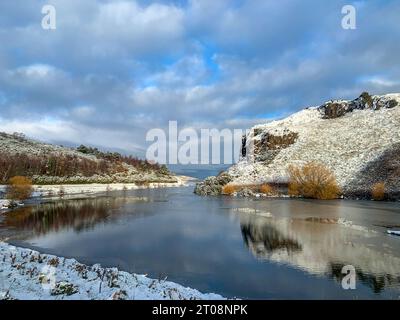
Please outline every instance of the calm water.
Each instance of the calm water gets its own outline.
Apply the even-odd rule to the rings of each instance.
[[[230,297],[270,299],[295,298],[307,299],[340,298],[350,299],[361,298],[400,298],[400,237],[386,235],[386,227],[400,227],[400,204],[347,201],[329,201],[325,202],[284,199],[257,200],[216,197],[201,198],[192,193],[192,187],[156,190],[142,190],[123,193],[114,193],[93,199],[67,200],[26,207],[9,214],[0,220],[0,235],[12,236],[10,242],[19,245],[34,248],[40,251],[75,258],[87,264],[101,263],[105,266],[116,266],[127,271],[146,274],[155,278],[168,276],[169,280],[207,292],[214,292]],[[353,265],[357,272],[357,289],[346,291],[341,288],[342,269],[343,265]],[[354,227],[348,227],[334,223],[339,218],[353,221]]]

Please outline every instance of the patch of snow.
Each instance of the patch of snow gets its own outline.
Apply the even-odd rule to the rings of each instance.
[[[10,204],[10,201],[8,200],[0,199],[0,211],[3,210],[9,209],[8,208]]]
[[[274,216],[269,212],[264,212],[257,209],[251,208],[235,208],[231,210],[234,212],[245,213],[252,214],[263,217],[270,218]]]
[[[109,299],[150,300],[176,300],[197,299],[220,300],[225,298],[217,294],[209,293],[204,294],[195,289],[184,287],[178,284],[164,280],[151,279],[143,275],[126,273],[115,268],[103,268],[98,264],[91,266],[84,265],[73,259],[68,259],[40,253],[32,250],[13,246],[0,241],[0,290],[0,299],[47,300],[87,300],[92,299],[105,300]]]
[[[124,183],[102,184],[69,184],[43,185],[34,185],[34,196],[47,197],[58,197],[61,189],[65,196],[66,195],[89,195],[111,191],[116,191],[146,189],[166,188],[171,187],[178,187],[187,186],[191,183],[184,177],[176,176],[177,182],[173,183],[150,183],[145,186],[132,183]]]
[[[357,225],[354,225],[352,221],[347,220],[343,218],[339,218],[337,222],[337,224],[341,225],[354,230],[367,232],[374,233],[378,233],[374,230],[371,230],[366,227]]]

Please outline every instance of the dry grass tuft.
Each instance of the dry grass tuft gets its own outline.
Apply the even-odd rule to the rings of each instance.
[[[7,198],[14,201],[28,199],[32,194],[33,190],[32,185],[32,181],[28,178],[21,176],[16,176],[12,178],[11,178],[8,183],[6,192],[7,194]]]
[[[264,184],[260,186],[259,191],[261,193],[267,195],[272,195],[276,194],[276,192],[274,188],[268,184]]]
[[[225,195],[231,195],[237,191],[237,186],[231,185],[232,184],[229,184],[225,185],[222,189],[222,194]]]
[[[301,167],[292,165],[288,167],[289,183],[289,187],[288,191],[290,196],[301,196],[307,198],[325,200],[335,199],[339,197],[340,189],[336,181],[334,174],[327,168],[323,165],[315,162],[310,162]]]
[[[373,200],[380,201],[384,200],[385,196],[385,185],[383,182],[379,182],[379,183],[374,184],[371,191],[372,197]]]

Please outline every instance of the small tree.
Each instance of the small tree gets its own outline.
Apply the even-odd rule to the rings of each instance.
[[[374,184],[371,191],[372,197],[373,200],[380,201],[384,200],[385,196],[385,185],[383,182],[379,182],[379,183]]]
[[[12,178],[11,178],[8,183],[6,192],[7,194],[7,198],[13,201],[19,201],[27,199],[32,196],[33,190],[32,185],[32,181],[28,178],[21,176],[16,176]]]
[[[306,198],[326,200],[339,198],[338,197],[340,193],[340,189],[336,181],[334,174],[327,168],[323,165],[315,162],[310,162],[301,167],[292,165],[288,167],[289,183],[289,194],[292,196],[302,196]]]

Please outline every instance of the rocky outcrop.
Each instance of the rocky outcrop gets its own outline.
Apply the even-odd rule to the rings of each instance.
[[[212,195],[220,195],[222,191],[222,187],[232,181],[232,177],[229,174],[225,173],[221,173],[221,174],[215,177],[214,176],[206,178],[205,180],[196,184],[194,192],[195,193],[199,195],[205,196]]]
[[[352,101],[340,100],[329,101],[319,106],[306,108],[284,119],[253,127],[242,140],[241,160],[226,171],[232,178],[231,183],[237,185],[245,185],[269,183],[276,184],[287,184],[288,180],[287,169],[289,165],[301,165],[313,161],[321,163],[333,172],[345,196],[358,197],[369,197],[372,185],[378,182],[384,182],[387,188],[387,197],[393,199],[400,197],[400,105],[400,94],[372,95],[365,92]]]
[[[253,146],[254,151],[253,151],[257,161],[266,162],[272,161],[274,157],[278,154],[280,150],[286,148],[291,145],[294,144],[298,137],[297,133],[287,130],[281,135],[275,135],[271,133],[255,130],[254,134],[258,139],[254,139]],[[247,150],[245,146],[241,156],[245,157],[247,154]],[[244,138],[244,141],[247,141],[247,138]]]
[[[391,97],[385,96],[371,96],[368,92],[363,92],[357,99],[350,101],[345,101],[341,100],[331,101],[327,102],[318,108],[322,115],[323,119],[332,119],[344,116],[347,113],[352,112],[355,110],[364,110],[369,109],[373,110],[388,109],[396,107],[399,103],[396,99]]]

